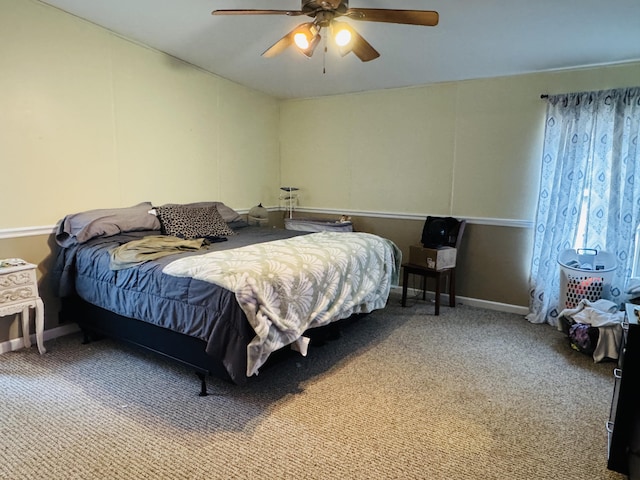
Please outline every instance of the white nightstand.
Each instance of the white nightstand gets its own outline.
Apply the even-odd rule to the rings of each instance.
[[[19,259],[0,260],[0,317],[18,313],[22,313],[22,322],[24,346],[28,348],[31,344],[29,333],[29,309],[34,307],[36,314],[35,320],[37,345],[40,354],[44,354],[46,350],[43,343],[44,319],[44,305],[39,295],[36,274],[36,266]]]

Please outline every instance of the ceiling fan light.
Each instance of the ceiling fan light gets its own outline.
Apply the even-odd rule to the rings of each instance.
[[[337,30],[335,34],[334,39],[336,43],[339,47],[344,47],[348,45],[351,41],[352,37],[350,30],[347,28],[342,28]]]
[[[312,56],[315,49],[321,38],[320,33],[319,35],[320,30],[317,26],[310,22],[301,25],[292,32],[293,42],[299,51],[308,57]]]
[[[296,45],[299,49],[304,50],[308,49],[310,44],[308,36],[303,32],[298,32],[294,34],[294,41]]]
[[[316,34],[311,40],[307,48],[299,48],[299,51],[303,54],[309,58],[312,56],[316,47],[322,38],[320,34]]]

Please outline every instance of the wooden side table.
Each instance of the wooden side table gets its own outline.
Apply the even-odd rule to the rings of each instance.
[[[36,313],[35,320],[37,345],[40,354],[47,353],[43,342],[44,320],[44,305],[39,295],[36,274],[36,266],[19,259],[0,260],[0,316],[4,316],[21,313],[24,346],[28,348],[31,346],[29,331],[30,308],[34,308]]]
[[[407,291],[409,274],[419,275],[423,277],[423,300],[426,300],[426,277],[432,277],[436,279],[435,302],[435,316],[439,315],[440,305],[441,285],[443,276],[448,276],[449,284],[449,307],[455,307],[455,267],[436,271],[422,266],[408,263],[402,265],[403,270],[402,307],[406,306]]]

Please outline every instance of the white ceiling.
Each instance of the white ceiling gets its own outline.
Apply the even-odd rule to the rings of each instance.
[[[350,0],[349,7],[437,10],[441,17],[437,27],[429,27],[350,21],[359,33],[380,52],[381,58],[363,64],[353,53],[341,58],[330,43],[324,56],[321,43],[311,60],[290,48],[279,56],[269,59],[261,57],[261,53],[297,25],[310,19],[305,16],[291,17],[283,15],[211,16],[213,9],[255,9],[300,10],[299,0],[45,0],[49,4],[131,39],[172,55],[220,76],[260,91],[282,98],[312,97],[476,78],[491,77],[640,60],[640,0],[398,0]]]

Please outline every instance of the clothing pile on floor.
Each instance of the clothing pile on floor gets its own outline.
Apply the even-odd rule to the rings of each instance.
[[[623,330],[622,326],[626,312],[620,311],[616,303],[603,299],[592,301],[583,298],[574,309],[564,309],[559,316],[558,329],[565,332],[569,337],[572,348],[585,353],[593,355],[594,362],[600,362],[606,359],[617,360],[619,355],[619,350],[622,339]]]

